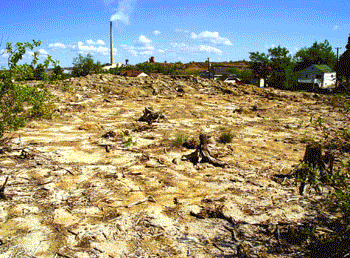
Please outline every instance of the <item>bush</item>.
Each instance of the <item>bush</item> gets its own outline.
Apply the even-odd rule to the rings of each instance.
[[[4,132],[17,129],[25,125],[25,121],[28,119],[41,117],[48,118],[52,116],[53,108],[49,102],[51,96],[46,88],[42,85],[29,86],[14,82],[14,79],[34,77],[34,67],[36,66],[38,59],[38,52],[35,52],[31,65],[26,64],[22,65],[18,65],[18,63],[26,52],[27,49],[33,50],[34,47],[40,46],[41,42],[33,40],[33,43],[28,42],[24,43],[16,43],[14,48],[11,43],[7,43],[5,51],[9,56],[8,60],[9,68],[1,72],[0,91],[0,137],[3,137]],[[36,67],[42,67],[37,70],[39,75],[43,68],[47,67],[52,61],[51,57],[48,57],[41,66],[40,64]]]
[[[171,142],[171,146],[174,147],[178,148],[182,146],[186,141],[188,138],[187,136],[181,133],[178,133],[175,138]]]
[[[254,76],[252,70],[248,69],[241,70],[236,68],[232,68],[228,70],[230,72],[242,80],[244,83],[249,84],[252,82]]]
[[[224,143],[224,144],[232,142],[232,140],[234,137],[234,135],[230,129],[224,128],[220,128],[221,133],[220,134],[218,138],[218,142],[220,143]]]
[[[51,80],[59,80],[64,78],[63,69],[62,70],[61,66],[57,65],[53,68],[52,73],[50,77]]]
[[[102,72],[102,66],[100,62],[99,61],[95,63],[92,57],[93,56],[89,54],[85,57],[83,57],[80,53],[79,56],[73,59],[73,67],[72,76],[75,77],[85,76],[89,74],[100,73]]]

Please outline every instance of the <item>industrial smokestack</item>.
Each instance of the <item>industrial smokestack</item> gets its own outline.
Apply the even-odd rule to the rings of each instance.
[[[112,66],[114,64],[113,49],[113,30],[112,21],[110,21],[110,62]]]

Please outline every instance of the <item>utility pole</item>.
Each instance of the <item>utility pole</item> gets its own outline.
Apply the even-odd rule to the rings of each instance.
[[[337,64],[338,62],[339,57],[338,59],[339,56],[339,49],[341,49],[341,47],[336,47],[337,53]],[[338,84],[338,76],[336,73],[336,84],[335,84],[337,88]]]
[[[339,50],[340,49],[342,48],[340,47],[336,47],[337,53],[337,61],[338,63]]]
[[[209,80],[211,76],[210,71],[210,58],[207,58],[208,64],[208,72]]]

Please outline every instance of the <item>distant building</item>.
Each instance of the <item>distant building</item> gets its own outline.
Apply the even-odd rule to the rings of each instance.
[[[320,65],[314,64],[304,69],[297,72],[298,82],[300,84],[308,84],[312,86],[312,88],[316,87],[320,89],[324,89],[333,87],[335,86],[336,78],[336,72],[335,72],[327,65]]]
[[[63,74],[71,74],[73,70],[73,67],[67,67],[65,68],[61,68],[63,69],[62,73],[63,71]]]
[[[133,77],[142,77],[149,76],[145,73],[140,71],[134,70],[124,70],[120,72],[121,77],[122,76]]]
[[[112,65],[108,64],[102,67],[103,70],[107,70],[118,67],[118,68],[124,65],[121,63],[113,63]]]

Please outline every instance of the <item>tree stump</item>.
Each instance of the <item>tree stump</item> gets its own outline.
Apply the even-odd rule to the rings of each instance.
[[[330,152],[326,152],[325,155],[322,155],[322,147],[320,144],[316,143],[311,143],[306,146],[305,154],[304,155],[303,162],[309,167],[305,169],[300,169],[298,172],[301,177],[303,180],[299,188],[299,191],[300,195],[303,195],[304,189],[306,184],[307,174],[309,169],[315,169],[319,171],[319,178],[321,181],[325,181],[327,177],[328,174],[332,174],[333,170],[334,157]]]
[[[4,183],[0,189],[0,199],[6,200],[6,197],[4,191],[9,177],[8,175],[7,178],[6,178]]]
[[[163,113],[159,112],[154,112],[152,108],[146,107],[145,107],[143,115],[138,119],[138,121],[142,121],[147,122],[150,126],[153,122],[157,122],[162,119],[165,119],[165,115]]]
[[[223,167],[227,166],[227,164],[223,162],[216,159],[217,158],[212,157],[208,149],[208,136],[203,134],[200,134],[199,138],[200,142],[196,149],[196,151],[188,155],[184,155],[181,159],[183,160],[187,160],[191,162],[195,165],[199,163],[209,163],[217,167]]]

